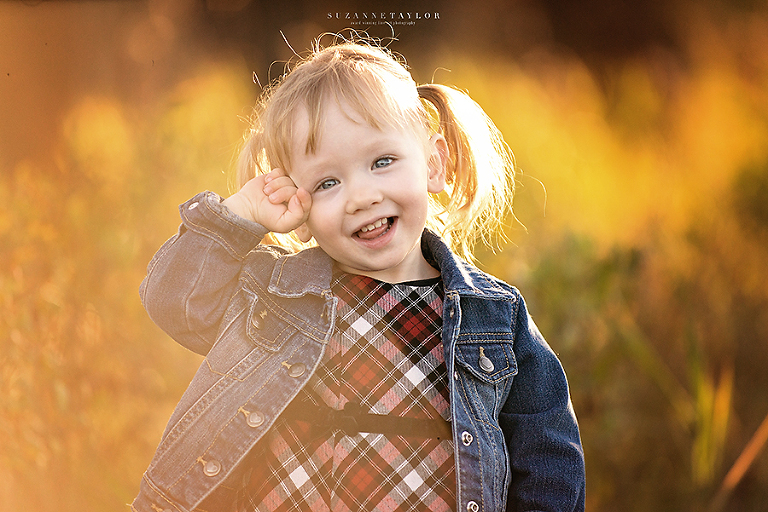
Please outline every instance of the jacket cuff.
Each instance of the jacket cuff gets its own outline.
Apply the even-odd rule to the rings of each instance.
[[[235,214],[228,208],[222,204],[222,198],[214,192],[207,191],[201,193],[179,206],[180,213],[184,227],[202,235],[211,238],[223,246],[236,259],[241,260],[254,248],[255,248],[268,232],[266,228],[259,224],[243,218]]]
[[[149,481],[145,473],[140,485],[140,494],[136,497],[131,505],[131,512],[183,512],[183,509],[176,506],[168,499],[159,492],[156,489]]]

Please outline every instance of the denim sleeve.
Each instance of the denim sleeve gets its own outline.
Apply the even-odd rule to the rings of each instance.
[[[166,242],[155,255],[148,266],[147,274],[140,287],[141,300],[151,319],[169,335],[182,345],[202,355],[207,354],[215,339],[229,300],[237,288],[238,276],[244,259],[259,243],[267,232],[266,228],[236,215],[223,205],[219,196],[211,192],[204,192],[197,195],[179,207],[182,220],[178,233]]]
[[[561,363],[542,337],[522,302],[513,326],[516,332],[515,350],[518,366],[518,373],[513,382],[509,397],[502,409],[499,419],[508,446],[512,476],[509,490],[507,511],[546,511],[550,512],[583,511],[585,504],[585,465],[577,422],[570,398],[567,380]]]

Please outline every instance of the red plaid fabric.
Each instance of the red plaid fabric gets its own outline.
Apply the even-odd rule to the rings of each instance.
[[[338,430],[321,432],[309,422],[279,420],[267,437],[264,453],[254,458],[251,476],[244,492],[242,511],[276,512],[281,511],[383,512],[450,511],[455,509],[455,472],[452,441],[365,433],[349,436]],[[449,400],[441,337],[442,292],[440,279],[392,285],[364,276],[341,274],[335,277],[333,291],[338,298],[337,331],[328,346],[322,363],[312,380],[297,399],[341,409],[349,401],[360,403],[366,412],[417,418],[450,418]]]

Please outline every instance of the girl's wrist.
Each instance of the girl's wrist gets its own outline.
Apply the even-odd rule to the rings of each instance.
[[[233,213],[247,220],[257,222],[257,220],[253,218],[251,211],[246,202],[238,192],[225,199],[222,203],[225,206]]]

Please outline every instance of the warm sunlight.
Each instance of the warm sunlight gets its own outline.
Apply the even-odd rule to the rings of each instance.
[[[510,243],[497,253],[477,248],[480,265],[523,290],[542,332],[565,364],[581,429],[587,464],[587,510],[670,511],[762,510],[768,475],[768,453],[758,428],[768,413],[768,287],[764,276],[768,261],[768,10],[754,3],[697,9],[695,15],[669,14],[675,42],[658,41],[631,55],[575,51],[551,40],[532,45],[524,53],[482,52],[448,36],[452,1],[430,28],[433,52],[421,55],[418,26],[392,45],[412,62],[414,74],[467,90],[497,124],[514,153],[518,169],[515,213],[527,230],[510,221]],[[234,159],[259,89],[282,72],[285,44],[277,26],[269,28],[269,46],[239,23],[227,2],[156,1],[146,2],[1,2],[0,9],[0,195],[0,353],[0,512],[112,511],[130,502],[171,412],[201,359],[177,346],[150,322],[137,296],[151,254],[178,228],[177,205],[206,188],[226,196]],[[283,24],[289,35],[323,31],[323,17]],[[256,1],[249,12],[274,13]]]

